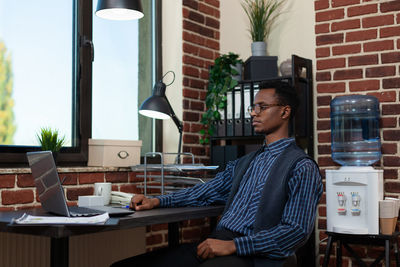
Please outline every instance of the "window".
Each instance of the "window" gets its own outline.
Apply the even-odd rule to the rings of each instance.
[[[107,139],[143,139],[145,150],[150,151],[153,140],[148,135],[153,129],[151,120],[138,117],[137,110],[142,100],[150,95],[153,82],[153,61],[155,34],[154,28],[157,24],[150,18],[160,4],[158,0],[142,1],[145,17],[139,21],[110,21],[97,18],[93,15],[98,0],[83,0],[63,1],[43,0],[33,3],[26,1],[22,4],[18,1],[0,0],[0,166],[6,166],[26,164],[25,152],[39,149],[36,135],[42,127],[56,128],[66,137],[67,143],[58,157],[59,165],[85,165],[87,161],[88,138]]]
[[[138,115],[136,102],[138,104],[138,48],[139,44],[138,31],[139,20],[121,21],[112,21],[103,19],[98,17],[93,14],[93,42],[95,45],[95,59],[93,63],[92,90],[93,98],[92,119],[92,137],[96,139],[115,139],[138,140]],[[97,0],[93,0],[93,7],[97,6]]]

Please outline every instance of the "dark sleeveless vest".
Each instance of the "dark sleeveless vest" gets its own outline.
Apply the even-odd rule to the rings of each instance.
[[[297,163],[304,158],[309,158],[314,162],[310,157],[293,142],[280,154],[271,167],[270,173],[265,183],[261,196],[254,224],[254,232],[257,233],[258,231],[268,229],[278,224],[279,224],[285,206],[288,199],[288,194],[289,190],[288,186],[288,182]],[[241,180],[248,168],[251,161],[258,155],[264,151],[264,146],[256,151],[248,154],[239,159],[235,167],[231,190],[225,207],[224,214],[232,202],[234,197],[238,190]],[[285,260],[273,260],[263,257],[261,255],[254,257],[254,266],[282,266]],[[300,243],[303,243],[309,238],[307,237]]]

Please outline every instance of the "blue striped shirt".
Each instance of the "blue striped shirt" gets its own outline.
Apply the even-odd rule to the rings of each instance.
[[[238,255],[246,255],[267,254],[273,258],[279,258],[286,257],[292,254],[296,245],[301,241],[311,232],[314,225],[317,205],[323,190],[321,179],[317,166],[310,159],[304,159],[298,162],[293,172],[293,176],[289,181],[289,197],[279,224],[267,230],[262,230],[256,233],[252,230],[263,187],[268,177],[271,167],[279,155],[290,143],[294,142],[294,138],[285,138],[268,145],[250,164],[235,195],[231,205],[218,223],[218,228],[225,228],[245,235],[234,239]],[[224,171],[217,174],[214,179],[204,184],[199,184],[193,187],[176,192],[172,194],[159,197],[161,207],[192,206],[201,206],[219,203],[226,203],[232,184],[233,173],[237,160],[229,163]]]

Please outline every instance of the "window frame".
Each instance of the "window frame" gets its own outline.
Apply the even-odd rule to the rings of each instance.
[[[151,2],[150,5],[152,16],[149,21],[144,21],[147,15],[139,21],[139,35],[151,32],[151,36],[142,36],[148,40],[139,42],[139,51],[146,51],[148,44],[145,42],[150,40],[151,45],[150,52],[150,57],[146,60],[150,60],[152,65],[151,70],[143,71],[139,70],[141,82],[139,86],[138,99],[138,109],[143,101],[152,95],[153,86],[161,79],[163,74],[162,65],[162,0],[145,0]],[[139,115],[139,139],[143,141],[141,153],[141,163],[144,163],[144,153],[151,151],[163,152],[163,124],[162,120],[154,119]],[[144,10],[149,3],[143,3],[143,0],[142,2]],[[141,64],[141,58],[143,53],[141,52],[139,58],[139,64]],[[142,33],[141,27],[145,30]],[[141,39],[142,35],[138,38]],[[151,133],[149,136],[149,130]]]
[[[155,66],[153,66],[153,71],[155,72],[156,80],[153,81],[154,83],[162,78],[163,74],[163,70],[162,68],[163,64],[162,59],[162,0],[154,0],[155,10],[154,14],[155,18],[153,19],[154,23],[154,30],[153,37],[155,38],[154,43],[155,50],[153,55],[155,58],[154,62]],[[155,145],[154,146],[154,151],[159,151],[163,152],[163,125],[162,120],[156,120],[155,124],[154,135],[155,140],[154,141]],[[141,162],[144,163],[144,160]]]
[[[72,90],[72,108],[73,112],[72,123],[72,138],[76,144],[72,147],[63,147],[60,152],[57,158],[57,164],[68,166],[71,165],[82,165],[87,163],[88,157],[88,140],[91,135],[91,119],[92,91],[91,87],[92,71],[92,61],[91,57],[92,49],[91,43],[92,37],[92,5],[91,1],[83,0],[73,0],[73,9],[74,11],[72,25],[74,29],[73,38],[73,48],[72,77],[73,81]],[[0,167],[27,166],[26,152],[40,150],[40,146],[22,146],[0,145]]]
[[[92,41],[93,13],[93,7],[92,0],[73,0],[74,8],[73,26],[75,30],[73,37],[73,64],[72,110],[74,110],[72,121],[72,139],[76,141],[76,146],[62,148],[57,158],[57,165],[66,166],[87,166],[88,156],[88,141],[92,134],[92,75],[93,45]],[[161,13],[162,0],[152,0],[153,9],[152,28],[152,46],[154,46],[151,57],[152,64],[156,64],[151,69],[152,76],[151,83],[153,84],[162,76],[161,31],[162,27],[161,22]],[[35,151],[40,151],[40,146],[16,146],[0,145],[0,167],[26,167],[28,163],[26,156],[26,152]],[[162,121],[156,120],[151,128],[151,130],[155,139],[150,140],[152,149],[156,151],[162,151]],[[151,95],[152,86],[147,93]]]
[[[76,141],[76,146],[70,147],[63,147],[57,157],[57,165],[66,166],[87,166],[88,156],[88,142],[92,135],[92,77],[93,45],[92,41],[93,13],[93,8],[92,0],[73,0],[74,6],[73,26],[75,30],[73,37],[73,64],[72,110],[75,111],[72,118],[72,139]],[[152,0],[153,10],[152,9],[153,17],[151,20],[152,28],[152,41],[151,64],[156,64],[151,67],[151,79],[150,83],[153,84],[162,76],[161,31],[162,27],[161,22],[161,13],[162,0]],[[26,152],[35,151],[40,151],[40,146],[16,146],[0,145],[0,167],[26,167],[28,163],[26,156]],[[152,124],[151,129],[146,129],[151,131],[154,138],[150,141],[149,147],[153,150],[158,151],[162,151],[162,121],[156,119]],[[151,95],[152,86],[144,90],[140,93]]]

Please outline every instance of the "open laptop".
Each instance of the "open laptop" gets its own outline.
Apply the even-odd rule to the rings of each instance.
[[[110,216],[121,216],[134,213],[134,211],[126,208],[113,207],[109,206],[99,206],[87,208],[74,206],[68,208],[66,201],[63,188],[60,181],[54,160],[51,151],[40,151],[38,152],[28,152],[27,155],[28,160],[32,173],[42,207],[47,212],[67,217],[88,216],[92,216],[108,212]]]

